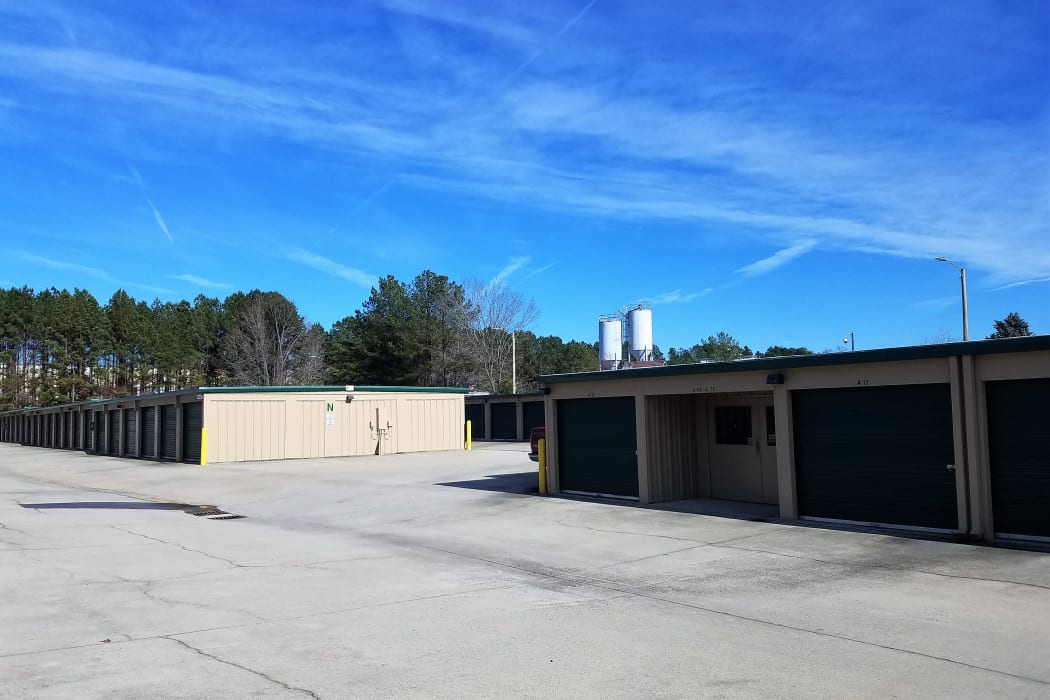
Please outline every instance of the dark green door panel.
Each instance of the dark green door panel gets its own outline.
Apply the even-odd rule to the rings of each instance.
[[[94,451],[100,454],[104,454],[106,446],[106,415],[104,411],[95,411],[95,434]]]
[[[958,525],[955,473],[946,466],[955,463],[950,393],[947,383],[904,386],[792,391],[795,462],[799,515],[803,516],[929,528],[956,529]]]
[[[199,464],[201,455],[201,442],[203,422],[203,402],[194,402],[182,405],[183,415],[183,440],[182,461],[194,464]]]
[[[141,448],[141,456],[156,459],[158,455],[156,451],[157,447],[156,415],[157,407],[147,407],[142,410],[142,422],[141,431],[142,435]]]
[[[560,490],[627,497],[638,497],[637,451],[634,396],[596,399],[571,399],[558,401],[557,411]]]
[[[522,403],[522,434],[524,438],[528,438],[532,429],[538,427],[543,427],[545,424],[545,410],[543,401],[526,401]]]
[[[119,455],[120,445],[120,423],[121,411],[117,410],[110,410],[108,413],[107,430],[108,434],[108,442],[107,453],[114,456]]]
[[[124,455],[129,457],[138,455],[137,428],[137,411],[133,409],[124,410]]]
[[[512,440],[516,439],[516,407],[515,403],[492,403],[490,406],[492,426],[491,431],[491,439],[496,440]]]
[[[472,440],[485,440],[485,409],[484,404],[469,404],[465,406],[465,416],[466,420],[471,422],[471,434]]]
[[[987,382],[986,395],[994,529],[996,533],[1029,536],[1050,537],[1050,379]]]
[[[177,406],[173,405],[163,405],[160,407],[161,413],[161,434],[159,438],[160,448],[160,458],[164,460],[172,460],[176,459],[177,436],[176,434],[177,424]]]

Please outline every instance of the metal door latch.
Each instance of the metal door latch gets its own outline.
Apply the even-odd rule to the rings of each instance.
[[[957,465],[953,464],[947,464],[946,467],[948,471],[955,471]]]

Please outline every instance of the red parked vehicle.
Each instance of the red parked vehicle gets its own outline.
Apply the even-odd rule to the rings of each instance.
[[[538,461],[538,441],[541,439],[545,439],[545,427],[535,427],[530,432],[530,446],[531,450],[529,456],[532,461]]]

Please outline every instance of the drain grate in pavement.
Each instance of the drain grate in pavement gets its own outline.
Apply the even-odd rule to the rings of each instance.
[[[228,520],[244,518],[246,516],[230,513],[213,506],[198,506],[184,511],[188,514],[199,517],[204,517],[210,520]]]

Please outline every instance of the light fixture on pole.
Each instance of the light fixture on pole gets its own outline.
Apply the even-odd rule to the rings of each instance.
[[[963,341],[968,341],[968,304],[965,268],[960,267],[946,257],[936,257],[934,261],[947,262],[960,272],[962,307],[963,331]]]
[[[843,343],[848,343],[851,351],[855,351],[855,340],[853,331],[849,331],[843,338]]]

